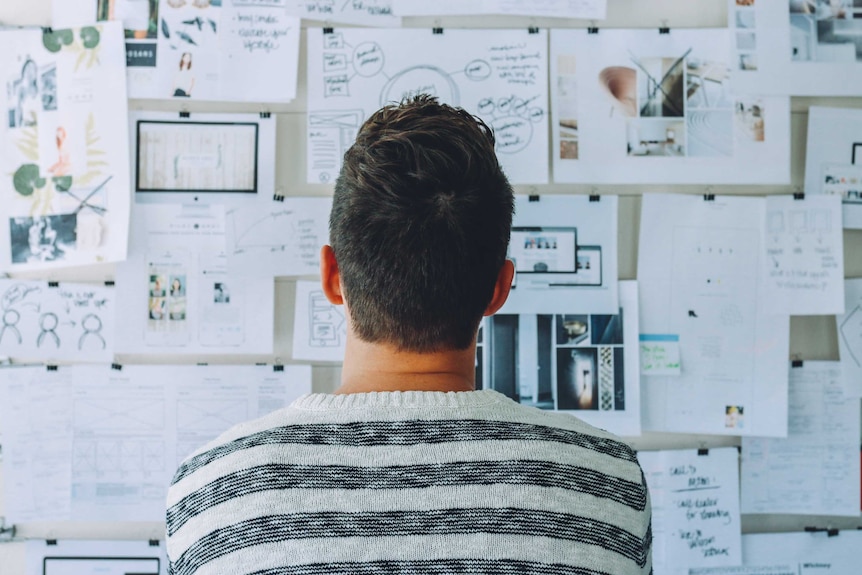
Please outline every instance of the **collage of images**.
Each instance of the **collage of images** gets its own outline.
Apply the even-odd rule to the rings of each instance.
[[[626,407],[624,366],[623,309],[616,315],[535,315],[531,314],[497,315],[487,318],[480,329],[477,350],[476,374],[477,388],[493,389],[522,404],[549,410],[574,411],[624,411]]]

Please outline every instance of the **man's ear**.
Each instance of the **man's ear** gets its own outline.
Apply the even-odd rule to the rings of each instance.
[[[335,305],[343,305],[344,301],[342,291],[340,279],[340,273],[333,249],[329,245],[325,245],[321,248],[320,261],[321,284],[324,293],[329,302]]]
[[[515,271],[513,261],[506,259],[499,272],[495,285],[493,296],[484,313],[486,317],[494,314],[504,305],[509,295]]]

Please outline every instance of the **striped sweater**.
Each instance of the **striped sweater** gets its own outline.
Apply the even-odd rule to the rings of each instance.
[[[614,436],[567,414],[549,413],[520,405],[494,390],[466,392],[381,392],[345,395],[311,394],[268,416],[235,427],[188,458],[177,470],[167,500],[167,543],[171,575],[491,574],[618,575],[651,573],[651,516],[647,486],[633,450]]]

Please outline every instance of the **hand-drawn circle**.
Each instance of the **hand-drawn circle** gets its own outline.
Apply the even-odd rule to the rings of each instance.
[[[420,65],[405,69],[392,77],[383,88],[380,99],[381,106],[391,103],[396,103],[419,94],[426,94],[438,97],[440,101],[458,107],[460,98],[458,87],[449,74],[437,67],[426,65]]]
[[[526,148],[532,139],[533,129],[531,122],[527,119],[517,116],[508,115],[503,117],[495,118],[491,123],[491,127],[494,131],[496,142],[496,151],[499,153],[509,154],[518,152]]]
[[[96,332],[101,331],[103,325],[101,319],[97,315],[93,314],[88,314],[82,321],[82,326],[85,332]]]
[[[545,111],[541,108],[535,107],[528,110],[527,113],[529,118],[532,122],[537,123],[543,121],[545,115]]]
[[[2,321],[4,326],[13,326],[17,324],[20,319],[20,314],[17,310],[13,309],[7,309],[3,315]]]
[[[39,323],[42,331],[52,331],[56,329],[59,324],[59,319],[57,315],[52,312],[47,312],[42,314]]]
[[[484,98],[478,103],[477,110],[478,114],[483,115],[489,115],[495,112],[496,106],[492,98]]]
[[[464,72],[466,77],[471,80],[478,81],[484,80],[490,77],[492,70],[490,65],[483,60],[477,59],[468,63],[465,67]]]
[[[384,54],[380,46],[375,42],[363,42],[354,49],[353,56],[353,64],[357,74],[364,77],[371,77],[379,73],[382,69],[384,65]]]

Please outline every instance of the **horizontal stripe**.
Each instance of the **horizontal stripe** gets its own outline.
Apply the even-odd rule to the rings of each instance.
[[[639,341],[656,342],[679,342],[679,336],[675,334],[639,334]]]
[[[503,441],[538,441],[574,445],[622,460],[632,462],[637,461],[634,451],[626,444],[617,440],[585,434],[572,430],[525,423],[485,420],[408,420],[404,421],[385,421],[292,425],[273,428],[242,437],[201,453],[189,459],[180,466],[171,484],[176,484],[191,473],[213,461],[235,452],[266,444],[290,444],[335,445],[357,447],[391,445],[410,445],[492,440]]]
[[[173,535],[190,519],[233,498],[262,491],[294,489],[369,489],[374,490],[397,489],[417,489],[442,486],[492,485],[499,484],[551,487],[582,492],[603,499],[609,499],[638,511],[645,510],[647,495],[646,487],[641,482],[632,482],[583,467],[531,460],[483,461],[375,467],[267,464],[235,472],[219,478],[187,496],[166,511],[168,535]]]
[[[608,572],[566,565],[512,560],[455,559],[440,561],[385,561],[363,562],[321,563],[304,565],[288,566],[257,571],[249,575],[411,575],[449,575],[456,573],[476,575],[609,575]]]
[[[178,556],[201,537],[215,529],[239,522],[253,519],[263,514],[270,515],[332,511],[347,513],[352,512],[414,511],[443,508],[497,508],[514,507],[532,510],[575,513],[580,516],[599,520],[625,528],[635,533],[644,533],[648,518],[646,513],[606,500],[599,506],[593,496],[561,489],[518,485],[496,485],[492,487],[476,485],[456,487],[433,487],[411,490],[406,497],[404,491],[396,489],[371,492],[366,490],[292,490],[261,492],[237,497],[192,518],[169,538],[173,556]],[[332,560],[357,560],[356,556],[338,555]],[[378,559],[394,559],[399,558],[388,554]],[[312,560],[325,560],[320,556],[312,556]],[[549,557],[539,555],[539,560],[549,560]],[[343,539],[339,539],[339,549],[343,548]],[[407,559],[416,559],[408,554]]]
[[[481,509],[450,509],[415,512],[398,511],[379,513],[337,513],[331,512],[265,516],[212,531],[187,549],[172,566],[174,575],[191,575],[200,567],[211,561],[240,549],[273,542],[309,538],[378,537],[483,533],[553,538],[598,546],[633,561],[639,566],[646,565],[651,537],[650,530],[643,539],[623,529],[600,521],[569,514],[507,508],[485,508]]]

